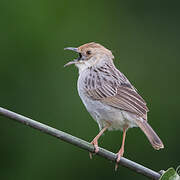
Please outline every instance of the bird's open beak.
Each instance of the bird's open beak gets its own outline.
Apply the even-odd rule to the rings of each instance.
[[[72,64],[76,64],[79,59],[77,59],[79,58],[75,59],[72,61],[71,61],[64,65],[64,67],[68,66]],[[64,50],[70,50],[78,53],[78,48],[70,47],[66,47],[68,48],[64,48]]]
[[[66,47],[68,48],[64,48],[64,50],[69,50],[73,51],[78,52],[78,48],[70,47]]]

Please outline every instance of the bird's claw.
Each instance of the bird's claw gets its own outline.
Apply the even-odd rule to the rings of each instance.
[[[118,168],[118,164],[119,162],[121,157],[119,153],[118,152],[117,157],[115,166],[115,170],[116,172]]]
[[[99,152],[99,148],[98,144],[96,140],[94,140],[90,143],[94,146],[94,152],[95,154]],[[90,159],[92,159],[93,152],[92,154],[91,152],[89,153]]]
[[[124,149],[120,149],[120,150],[117,154],[116,164],[115,167],[115,171],[117,171],[119,162],[124,153]]]

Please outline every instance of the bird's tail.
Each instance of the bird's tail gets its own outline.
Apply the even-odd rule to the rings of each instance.
[[[137,122],[137,124],[145,134],[150,142],[154,149],[158,150],[162,148],[164,148],[164,146],[161,140],[152,128],[148,123],[148,122],[144,120],[145,121],[141,121],[137,120],[136,124]]]

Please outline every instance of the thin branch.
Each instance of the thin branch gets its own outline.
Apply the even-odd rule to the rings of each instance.
[[[86,150],[90,152],[94,152],[94,147],[89,143],[79,138],[73,136],[69,134],[51,127],[31,119],[6,109],[0,107],[0,115],[4,116],[17,121],[31,127],[41,131],[57,138]],[[122,157],[120,160],[119,164],[145,176],[152,179],[157,180],[161,177],[160,173],[156,172],[137,163]],[[97,154],[109,160],[114,161],[117,159],[116,154],[113,153],[105,149],[101,148]]]

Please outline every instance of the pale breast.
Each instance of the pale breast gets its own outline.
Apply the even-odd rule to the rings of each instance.
[[[78,80],[77,86],[79,95],[81,99],[87,110],[94,119],[98,124],[100,129],[102,129],[107,123],[105,122],[108,122],[112,124],[112,126],[108,129],[110,130],[114,129],[118,129],[122,130],[124,125],[126,124],[130,126],[128,127],[133,127],[137,125],[134,122],[134,117],[131,117],[131,115],[128,115],[127,112],[119,110],[120,109],[114,108],[112,107],[102,103],[102,102],[93,99],[88,96],[87,96],[86,92],[87,88],[86,85],[88,82],[86,83],[87,76],[90,76],[90,69],[87,69],[80,73]]]

